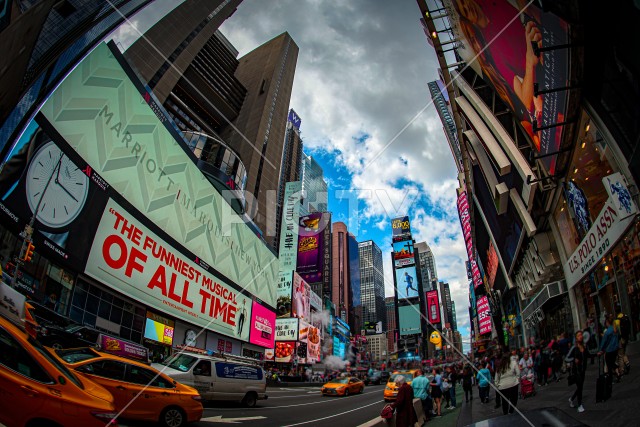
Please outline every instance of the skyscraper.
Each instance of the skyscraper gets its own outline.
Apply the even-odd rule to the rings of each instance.
[[[191,149],[208,155],[198,163],[208,177],[216,176],[219,181],[231,183],[229,189],[242,191],[246,199],[241,202],[270,245],[276,234],[276,205],[288,110],[298,52],[298,47],[287,33],[281,34],[238,59],[238,52],[217,29],[234,12],[241,0],[214,1],[190,0],[181,4],[163,18],[127,50],[126,57],[153,90],[154,94],[170,113],[181,130],[195,132],[197,136],[195,142],[188,133]]]
[[[347,241],[348,232],[347,227],[343,222],[336,222],[332,224],[332,237],[331,241],[332,247],[332,263],[331,267],[332,273],[332,286],[331,299],[336,308],[336,317],[342,318],[345,322],[349,323],[349,306],[352,302],[352,297],[350,293],[349,276],[348,239]]]
[[[360,278],[363,318],[363,322],[369,322],[376,323],[382,321],[382,330],[386,331],[388,326],[386,305],[385,300],[383,263],[382,256],[382,252],[375,242],[368,240],[358,244],[360,259]],[[395,310],[394,312],[394,321],[395,319]]]
[[[303,155],[302,164],[302,187],[305,194],[301,211],[306,213],[315,212],[324,212],[328,210],[328,203],[327,184],[324,178],[323,169],[312,156]]]
[[[392,295],[391,297],[386,297],[385,300],[386,322],[387,326],[386,331],[393,331],[397,329],[395,299]]]
[[[443,323],[446,328],[453,328],[452,324],[453,314],[452,302],[450,292],[450,288],[448,283],[440,281],[439,283],[440,289],[441,303],[442,305],[444,318]]]
[[[93,48],[126,19],[147,5],[152,0],[114,0],[110,2],[87,0],[69,0],[63,1],[43,0],[39,1],[4,1],[0,7],[0,78],[0,153],[15,140],[40,105],[73,67]]]
[[[428,83],[429,89],[434,105],[443,124],[443,128],[457,166],[459,171],[463,171],[462,153],[461,155],[460,146],[457,135],[457,131],[450,105],[450,102],[447,90],[442,80],[438,80]]]
[[[457,321],[455,305],[455,301],[452,301],[451,304],[451,309],[452,313],[451,320],[451,328],[455,331],[457,331]]]
[[[361,291],[361,277],[359,248],[358,243],[354,236],[349,233],[347,237],[348,245],[349,273],[349,292],[351,300],[351,304],[349,306],[349,325],[352,331],[359,333],[363,328],[363,309]]]
[[[282,156],[279,181],[277,197],[276,215],[276,235],[280,234],[281,221],[282,217],[282,209],[284,201],[284,193],[286,182],[301,181],[304,154],[303,151],[303,143],[300,136],[300,128],[301,120],[292,108],[289,112],[286,128],[285,138]],[[304,203],[300,208],[300,215],[303,216],[309,213],[305,208],[304,210]],[[274,239],[274,249],[278,250],[279,239]],[[304,181],[302,187],[304,190]]]
[[[419,257],[418,261],[420,265],[421,276],[425,292],[429,290],[438,290],[437,286],[438,282],[435,259],[430,247],[426,242],[416,243],[415,248],[418,252]]]

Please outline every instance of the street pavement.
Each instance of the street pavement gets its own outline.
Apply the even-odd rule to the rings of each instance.
[[[586,411],[579,414],[575,408],[570,408],[568,400],[575,390],[575,386],[568,387],[566,375],[561,376],[560,381],[541,387],[536,386],[537,395],[523,399],[518,399],[517,408],[526,415],[527,411],[550,407],[558,409],[586,425],[593,427],[615,427],[640,426],[640,347],[640,341],[635,341],[628,345],[627,351],[632,367],[629,374],[623,377],[620,383],[614,382],[612,396],[607,402],[595,404],[595,389],[598,372],[597,359],[593,365],[588,365],[585,379],[583,395],[583,405]],[[464,403],[464,398],[458,398],[458,402],[462,404],[456,423],[441,424],[445,417],[438,419],[439,423],[427,424],[439,427],[445,426],[456,426],[461,427],[484,420],[502,416],[502,408],[494,409],[495,403],[495,390],[491,390],[489,403],[481,404],[478,397],[478,389],[474,388],[474,400],[470,403]]]

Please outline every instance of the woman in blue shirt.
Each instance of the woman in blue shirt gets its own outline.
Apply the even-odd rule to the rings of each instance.
[[[616,360],[618,353],[619,344],[618,333],[614,330],[613,323],[613,315],[607,315],[605,322],[606,329],[601,341],[600,350],[598,353],[598,357],[605,353],[605,361],[609,375],[616,375],[616,381],[619,382],[620,378],[616,369]]]
[[[487,363],[484,368],[478,371],[477,377],[479,389],[479,393],[480,399],[482,403],[487,403],[489,394],[489,387],[491,380],[491,373],[488,368],[489,364]]]

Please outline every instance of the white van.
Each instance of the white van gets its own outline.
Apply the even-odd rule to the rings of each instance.
[[[152,364],[156,369],[160,370],[177,381],[197,389],[204,400],[213,400],[236,401],[253,408],[259,400],[267,399],[266,388],[266,378],[263,370],[259,365],[234,360],[230,358],[224,358],[214,357],[202,354],[184,352],[168,359],[162,364]]]

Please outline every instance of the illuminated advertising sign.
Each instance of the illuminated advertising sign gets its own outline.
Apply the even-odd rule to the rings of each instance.
[[[311,291],[310,294],[310,307],[318,311],[322,311],[322,299],[315,292]]]
[[[136,359],[144,363],[148,363],[148,349],[140,345],[134,343],[130,343],[104,334],[100,334],[99,341],[100,347],[100,351],[106,352],[117,356]]]
[[[276,318],[275,313],[253,300],[252,306],[250,328],[250,335],[249,342],[266,348],[274,348]]]
[[[296,346],[296,342],[276,342],[275,351],[275,362],[282,363],[288,363],[292,361],[294,354]]]
[[[491,84],[496,92],[514,113],[531,139],[550,175],[555,175],[557,154],[549,155],[559,150],[564,127],[555,125],[567,121],[568,90],[553,91],[536,95],[536,85],[540,91],[565,87],[569,78],[569,60],[570,48],[552,49],[536,54],[531,44],[535,42],[537,48],[547,48],[569,44],[569,25],[555,14],[542,11],[536,4],[526,4],[523,10],[516,3],[505,0],[476,0],[469,2],[445,0],[445,8],[457,11],[448,15],[456,39],[464,40],[465,47],[458,52],[462,59],[473,66],[476,71],[487,83]],[[534,129],[535,125],[543,130]]]
[[[45,256],[56,263],[80,269],[84,266],[95,228],[108,198],[107,191],[109,187],[68,145],[65,141],[48,132],[33,121],[27,128],[8,157],[0,172],[0,219],[3,225],[16,234],[21,233],[29,223],[37,207],[38,212],[35,219],[33,241],[38,253]],[[32,296],[37,288],[24,286],[27,277],[20,277],[20,287]]]
[[[277,293],[278,295],[276,308],[278,318],[287,318],[291,316],[291,297],[293,286],[293,279],[294,271],[279,272],[279,280],[277,286]]]
[[[144,337],[148,339],[162,343],[168,345],[172,345],[174,332],[174,327],[155,321],[149,318],[146,319]]]
[[[309,283],[317,283],[322,281],[322,274],[324,254],[324,243],[323,232],[328,225],[329,215],[317,212],[299,218],[299,224],[298,249],[296,271],[300,274],[303,279]]]
[[[400,327],[399,325],[400,336],[419,334],[421,333],[420,314],[420,307],[416,304],[417,305],[402,306],[398,308],[399,319]]]
[[[396,268],[415,264],[414,249],[413,240],[405,240],[407,241],[393,242],[393,253],[394,265]]]
[[[466,191],[461,191],[458,196],[457,204],[460,221],[466,246],[470,269],[474,285],[474,289],[483,284],[482,278],[477,264],[475,250],[473,246],[469,207]]]
[[[416,276],[416,266],[409,266],[395,269],[395,274],[397,290],[398,299],[409,299],[419,296],[417,274]]]
[[[298,274],[294,272],[293,287],[293,295],[292,316],[307,320],[310,320],[310,296],[311,290],[309,284],[304,281]]]
[[[284,204],[282,210],[282,221],[280,237],[280,242],[279,259],[281,272],[295,271],[297,264],[298,236],[297,235],[298,231],[300,198],[302,189],[302,183],[298,181],[286,183],[284,198]]]
[[[297,341],[298,339],[299,328],[298,324],[299,318],[276,318],[276,332],[275,341]]]
[[[411,235],[410,223],[408,215],[403,217],[399,217],[392,220],[392,239],[394,242],[397,241],[408,240]]]
[[[111,49],[102,43],[73,70],[51,95],[41,109],[41,114],[83,159],[94,170],[112,187],[153,223],[160,225],[173,239],[198,256],[197,263],[206,270],[211,266],[221,274],[271,306],[276,306],[276,286],[278,275],[278,260],[264,242],[233,209],[196,166],[193,156],[187,152],[179,134],[160,112],[156,113],[149,105],[153,100],[139,81],[133,82],[123,67],[129,67],[115,47]]]
[[[475,318],[477,315],[477,305],[475,291],[473,284],[473,282],[469,282],[469,292],[470,308],[470,312],[471,318]]]
[[[161,239],[110,198],[106,206],[89,253],[85,273],[130,297],[177,318],[226,335],[246,341],[249,337],[249,312],[251,299],[233,288],[217,277],[207,272]]]
[[[299,129],[301,124],[301,119],[293,109],[290,109],[288,116],[288,121],[290,121],[296,129]]]
[[[488,299],[486,295],[484,295],[477,299],[477,309],[479,330],[479,334],[482,335],[492,332],[491,315]]]
[[[440,311],[438,295],[438,290],[433,290],[426,292],[427,318],[432,325],[435,324],[440,323]]]

